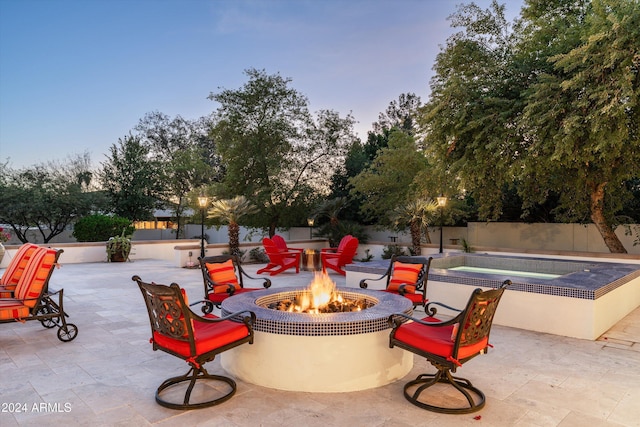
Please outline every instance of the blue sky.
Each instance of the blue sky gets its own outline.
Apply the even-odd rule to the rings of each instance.
[[[194,120],[215,111],[218,105],[206,97],[221,89],[239,89],[247,80],[244,70],[252,67],[291,78],[291,86],[308,97],[311,110],[334,109],[344,116],[350,112],[358,122],[354,129],[363,140],[380,113],[402,93],[414,92],[427,102],[433,63],[440,48],[453,31],[447,18],[462,1],[444,0],[130,0],[0,0],[0,163],[8,160],[11,167],[22,167],[88,152],[95,166],[104,160],[108,148],[131,130],[146,113],[154,111]],[[507,0],[507,14],[511,19],[519,13],[523,1]],[[486,8],[491,0],[477,0],[476,4]]]

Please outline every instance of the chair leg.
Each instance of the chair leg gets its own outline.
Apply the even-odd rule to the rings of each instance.
[[[411,381],[404,386],[404,396],[408,401],[417,406],[435,412],[451,414],[462,414],[476,412],[485,406],[485,396],[482,391],[473,386],[470,381],[463,378],[453,377],[449,369],[441,369],[435,374],[423,374],[418,376],[415,380]],[[452,386],[466,398],[467,405],[458,407],[444,407],[438,406],[419,400],[424,390],[438,383],[448,384]],[[418,386],[413,393],[409,393],[408,389],[414,386]]]
[[[209,374],[204,367],[196,368],[192,367],[185,375],[170,378],[164,381],[157,389],[155,397],[156,402],[162,406],[172,409],[200,409],[216,405],[224,402],[230,399],[236,393],[236,384],[233,379],[226,377],[217,375]],[[203,402],[191,403],[191,394],[195,385],[198,380],[208,380],[224,382],[229,386],[230,390],[221,396]],[[185,392],[183,402],[179,403],[170,402],[160,397],[162,392],[172,386],[180,384],[185,382],[190,382]]]

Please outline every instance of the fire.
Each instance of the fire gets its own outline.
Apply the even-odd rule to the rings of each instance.
[[[314,278],[309,287],[292,299],[287,298],[268,305],[268,308],[289,312],[314,314],[325,313],[353,312],[365,309],[373,305],[364,298],[353,300],[345,299],[337,290],[336,284],[331,280],[327,274],[316,273]]]
[[[295,312],[302,312],[314,314],[324,312],[321,310],[333,302],[343,303],[342,296],[336,292],[336,283],[332,281],[327,274],[316,273],[314,278],[306,292],[302,294],[296,299],[295,303],[290,306],[288,311]]]

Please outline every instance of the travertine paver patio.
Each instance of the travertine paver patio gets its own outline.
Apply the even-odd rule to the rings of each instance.
[[[148,341],[150,333],[146,311],[139,291],[131,277],[138,273],[144,280],[164,283],[177,282],[186,289],[192,302],[203,295],[200,270],[180,269],[165,261],[142,260],[124,264],[93,263],[64,265],[53,273],[51,288],[64,287],[69,320],[79,326],[79,336],[68,344],[56,339],[56,329],[44,329],[38,322],[0,325],[0,426],[133,426],[156,425],[249,426],[447,426],[473,425],[508,426],[640,426],[640,308],[622,320],[598,341],[587,341],[497,326],[492,331],[493,351],[468,363],[457,373],[469,379],[487,394],[487,406],[479,412],[467,415],[443,415],[422,410],[408,403],[402,395],[402,384],[420,373],[434,371],[426,361],[416,356],[413,370],[405,379],[380,388],[350,393],[305,393],[274,390],[239,381],[237,394],[229,401],[219,406],[196,411],[175,411],[158,406],[154,400],[154,391],[163,379],[186,371],[185,363],[162,352],[153,352]],[[313,273],[303,272],[298,274],[286,272],[273,278],[274,287],[307,286]],[[217,360],[206,365],[214,372],[222,369]],[[338,285],[345,285],[343,276],[330,274]],[[246,269],[253,274],[260,266],[249,265]]]

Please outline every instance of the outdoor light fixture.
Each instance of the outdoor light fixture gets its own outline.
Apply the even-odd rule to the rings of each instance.
[[[439,196],[441,197],[437,197],[437,204],[440,210],[440,236],[439,253],[443,253],[443,210],[446,204],[447,200],[447,198],[443,196]]]
[[[314,225],[315,219],[313,218],[308,218],[307,221],[308,227],[309,225],[310,235],[310,239],[312,239],[312,230]]]
[[[205,258],[204,231],[204,221],[205,211],[208,204],[208,198],[205,196],[199,196],[198,199],[198,204],[201,209],[201,252],[200,254],[201,258]]]

